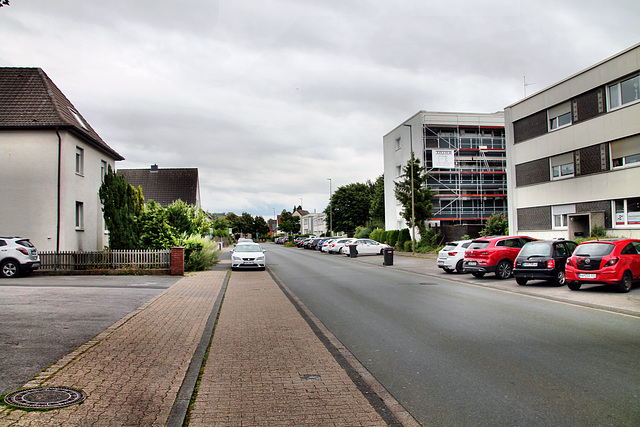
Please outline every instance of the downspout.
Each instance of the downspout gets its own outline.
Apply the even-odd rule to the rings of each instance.
[[[60,227],[61,205],[61,137],[58,130],[58,127],[56,126],[55,130],[58,140],[58,154],[57,177],[57,206],[56,229],[56,252],[59,253],[60,249]]]

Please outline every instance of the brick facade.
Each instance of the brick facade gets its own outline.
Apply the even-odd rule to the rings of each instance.
[[[550,167],[548,158],[544,158],[521,164],[515,166],[516,177],[516,187],[541,183],[550,181]]]
[[[516,143],[543,135],[548,132],[547,117],[547,110],[542,110],[542,111],[516,121],[513,123],[514,135],[514,142]]]
[[[543,206],[539,207],[522,208],[517,210],[517,223],[520,231],[527,230],[550,230],[552,227],[552,211],[550,206]]]
[[[612,205],[611,201],[607,200],[603,200],[601,201],[596,201],[580,203],[576,203],[576,213],[600,212],[604,212],[605,216],[605,227],[612,227]]]

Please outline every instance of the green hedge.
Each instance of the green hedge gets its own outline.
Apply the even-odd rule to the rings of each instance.
[[[397,230],[390,230],[386,232],[386,236],[387,244],[388,244],[395,247],[397,243],[398,239],[399,231]]]

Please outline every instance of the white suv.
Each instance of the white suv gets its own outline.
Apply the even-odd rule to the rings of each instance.
[[[437,266],[448,273],[452,273],[455,269],[458,273],[464,273],[463,262],[466,248],[471,244],[472,240],[462,240],[460,241],[448,242],[443,249],[439,252],[437,260]]]
[[[0,277],[5,277],[9,278],[18,276],[21,274],[26,275],[30,274],[33,270],[40,267],[40,259],[37,250],[31,242],[27,238],[15,237],[0,237]]]

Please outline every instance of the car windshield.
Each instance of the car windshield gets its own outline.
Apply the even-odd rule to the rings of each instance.
[[[445,247],[441,250],[448,251],[450,251],[455,249],[458,246],[454,243],[447,243]]]
[[[239,244],[238,246],[237,244],[235,251],[238,252],[261,252],[262,250],[260,246],[258,245]]]
[[[534,243],[527,243],[522,249],[519,254],[519,257],[539,256],[544,257],[549,257],[551,254],[551,247],[548,243],[540,242]]]
[[[488,247],[490,243],[489,241],[473,241],[469,247],[468,249],[483,249]]]
[[[578,246],[574,253],[575,256],[592,256],[590,257],[599,256],[604,256],[610,254],[613,250],[615,246],[613,244],[600,242],[595,242],[591,243],[586,243]]]

